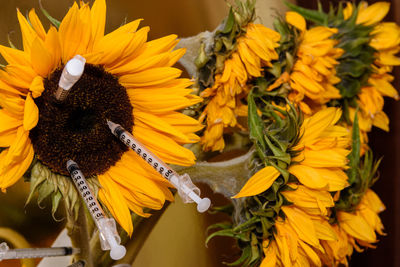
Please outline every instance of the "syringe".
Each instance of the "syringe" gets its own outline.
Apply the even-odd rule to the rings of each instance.
[[[210,206],[211,202],[209,198],[200,198],[200,189],[193,184],[188,174],[179,175],[165,164],[164,162],[150,151],[120,125],[108,120],[107,123],[112,133],[124,143],[141,157],[145,162],[151,166],[164,177],[168,180],[177,188],[178,192],[184,203],[197,202],[197,209],[200,213],[207,211]]]
[[[121,240],[116,230],[116,224],[114,218],[107,218],[104,212],[97,201],[97,200],[93,193],[90,189],[83,174],[82,173],[77,163],[72,160],[68,160],[67,165],[67,169],[71,175],[72,179],[78,190],[84,200],[89,211],[99,231],[101,247],[104,250],[110,250],[110,257],[114,260],[118,260],[124,257],[126,253],[126,248],[120,244]]]
[[[83,73],[86,61],[86,59],[79,55],[75,55],[72,59],[68,61],[63,70],[59,81],[59,86],[55,93],[55,98],[60,101],[64,101],[67,96],[69,93],[72,86],[79,80]]]
[[[53,257],[62,256],[66,256],[76,254],[80,252],[80,248],[64,247],[40,248],[33,248],[13,249],[9,249],[8,245],[4,242],[0,244],[0,261],[8,259],[12,259],[35,258]]]

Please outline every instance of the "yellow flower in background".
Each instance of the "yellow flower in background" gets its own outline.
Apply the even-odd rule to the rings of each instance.
[[[18,16],[23,39],[23,50],[0,46],[0,53],[9,64],[0,72],[0,128],[0,146],[6,148],[0,155],[0,187],[3,191],[20,179],[30,165],[34,156],[51,171],[68,176],[65,165],[68,159],[72,159],[79,164],[86,177],[97,176],[100,182],[99,198],[107,207],[119,223],[128,233],[132,233],[131,211],[143,216],[150,216],[142,208],[160,209],[166,200],[173,200],[173,196],[167,187],[173,186],[153,169],[142,162],[138,155],[129,150],[112,135],[106,124],[106,118],[122,125],[147,147],[166,162],[186,166],[194,163],[195,158],[192,152],[180,145],[200,141],[194,133],[201,129],[201,125],[195,120],[177,111],[200,102],[201,98],[190,94],[192,90],[186,88],[192,84],[188,79],[179,79],[181,71],[172,67],[184,53],[184,49],[173,50],[177,42],[175,34],[147,42],[148,26],[138,30],[140,20],[133,21],[104,36],[106,5],[104,0],[96,0],[91,9],[88,4],[73,4],[57,29],[52,26],[46,32],[33,9],[29,13],[29,22],[18,10]],[[53,95],[57,87],[64,64],[77,54],[84,57],[87,63],[81,79],[75,84],[67,98],[62,104],[56,103]]]
[[[292,189],[279,192],[292,204],[280,207],[285,216],[284,220],[278,218],[275,222],[276,232],[273,238],[263,241],[265,258],[260,266],[299,266],[322,266],[320,255],[325,253],[321,241],[337,241],[337,235],[328,221],[330,210],[334,205],[334,201],[330,192],[339,191],[348,186],[347,177],[344,171],[347,167],[347,157],[350,140],[349,132],[346,128],[336,125],[342,114],[338,108],[326,108],[305,119],[300,129],[300,139],[291,150],[299,152],[297,156],[292,159],[292,163],[288,167],[288,171],[298,179],[298,183],[292,183],[286,184]],[[257,195],[270,188],[276,179],[280,176],[280,172],[273,166],[266,166],[251,177],[235,198]]]
[[[325,253],[319,253],[322,261],[326,266],[337,266],[341,264],[348,266],[348,259],[353,253],[353,247],[354,239],[345,232],[337,224],[330,227],[335,233],[338,239],[334,240],[325,240],[321,241],[321,244],[324,249]]]
[[[210,99],[199,119],[200,123],[206,120],[206,128],[201,140],[204,150],[220,151],[226,146],[223,137],[224,130],[228,127],[232,127],[244,128],[237,122],[237,117],[247,117],[247,105],[243,104],[241,100],[245,99],[250,89],[247,83],[252,77],[261,77],[262,67],[271,66],[270,61],[279,58],[274,48],[279,47],[277,43],[280,39],[280,35],[276,32],[265,27],[263,25],[250,23],[246,27],[246,33],[237,39],[237,48],[224,63],[224,67],[221,73],[215,75],[215,81],[213,86],[204,90],[201,94],[202,97]]]
[[[344,171],[347,167],[347,156],[349,153],[350,138],[349,131],[344,127],[336,125],[342,114],[340,110],[336,108],[326,108],[305,119],[301,127],[302,136],[297,145],[291,149],[294,151],[299,151],[299,155],[292,159],[292,163],[287,170],[296,177],[302,185],[311,189],[327,191],[338,191],[348,186],[347,180],[347,176]],[[251,177],[235,197],[236,198],[256,195],[268,189],[280,174],[273,166],[266,166]]]
[[[341,98],[340,92],[335,86],[340,80],[336,75],[335,67],[338,63],[337,59],[342,55],[343,50],[339,48],[335,48],[337,41],[331,38],[338,30],[334,28],[330,28],[321,26],[316,27],[306,30],[306,21],[301,15],[292,11],[286,13],[286,18],[287,22],[297,28],[301,31],[300,42],[296,55],[296,59],[290,75],[290,81],[291,91],[289,95],[289,100],[298,104],[302,111],[306,114],[311,114],[320,109],[322,105],[333,99],[337,99]]]
[[[324,249],[321,245],[321,241],[333,241],[337,239],[336,235],[327,221],[324,217],[315,216],[311,216],[300,209],[290,206],[286,206],[281,208],[286,216],[286,220],[276,220],[275,225],[277,230],[272,241],[264,241],[264,248],[265,257],[260,266],[321,266],[322,264],[318,253],[323,253]]]
[[[375,231],[376,232],[381,235],[384,235],[384,228],[378,214],[385,210],[385,206],[376,194],[369,188],[365,193],[360,202],[356,208],[355,212],[351,213],[342,211],[337,212],[338,223],[339,227],[350,236],[356,240],[358,244],[362,246],[374,248],[374,247],[371,243],[377,242]],[[354,242],[353,246],[358,250],[360,250]]]
[[[396,23],[390,22],[381,22],[390,10],[390,3],[386,2],[378,2],[369,6],[366,2],[362,2],[358,13],[356,23],[366,25],[373,26],[373,30],[371,33],[371,38],[369,45],[376,50],[375,57],[375,61],[371,66],[373,71],[368,80],[369,85],[361,88],[361,92],[358,95],[358,103],[360,107],[360,113],[363,113],[358,117],[366,120],[365,124],[372,125],[387,131],[389,130],[389,120],[387,116],[383,111],[383,106],[384,102],[383,97],[390,97],[398,100],[399,96],[397,90],[393,87],[391,83],[395,78],[388,73],[392,72],[394,66],[400,65],[400,58],[396,56],[400,49],[400,28]],[[351,16],[354,8],[353,4],[347,3],[344,13],[346,19]]]

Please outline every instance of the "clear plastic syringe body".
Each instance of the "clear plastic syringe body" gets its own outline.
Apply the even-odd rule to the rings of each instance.
[[[64,256],[76,254],[80,252],[80,249],[76,248],[68,247],[63,247],[41,248],[32,248],[14,249],[10,249],[6,243],[0,243],[0,260],[13,259],[36,258],[55,257],[60,256]]]
[[[198,204],[197,209],[200,213],[201,212],[207,211],[211,203],[208,198],[200,198],[200,192],[199,188],[195,186],[192,182],[188,174],[180,175],[173,170],[158,157],[153,153],[149,150],[128,132],[120,125],[110,121],[106,121],[111,130],[111,132],[125,144],[135,152],[145,161],[164,177],[168,180],[178,189],[178,193],[182,199],[186,203],[195,202]]]
[[[97,199],[89,187],[84,176],[76,162],[69,160],[67,163],[67,169],[69,172],[73,181],[85,203],[99,231],[102,250],[111,250],[110,253],[111,258],[115,260],[121,259],[126,253],[125,247],[121,246],[120,243],[121,240],[116,230],[116,225],[114,219],[106,217],[104,212],[98,202]]]

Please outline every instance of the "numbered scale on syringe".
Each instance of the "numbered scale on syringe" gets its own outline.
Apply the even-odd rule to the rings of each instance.
[[[95,198],[90,190],[88,185],[85,180],[82,176],[82,174],[77,166],[78,165],[73,164],[71,165],[70,165],[68,170],[70,171],[71,176],[81,195],[86,203],[89,210],[91,212],[92,216],[95,220],[99,220],[105,217],[103,212],[99,206],[96,199]]]
[[[117,127],[115,130],[115,134],[122,142],[128,146],[134,151],[141,157],[158,172],[164,177],[169,180],[173,174],[177,175],[174,171],[165,165],[162,160],[152,153],[148,151],[146,152],[139,142],[136,140],[133,141],[131,137],[127,135],[125,130],[121,127]]]

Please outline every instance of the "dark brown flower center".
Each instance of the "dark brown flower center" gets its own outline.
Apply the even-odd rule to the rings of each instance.
[[[58,83],[62,72],[62,68],[58,69],[51,74],[49,78],[44,80],[45,89],[41,97],[37,98],[35,102],[39,109],[39,121],[36,127],[30,131],[30,137],[36,154],[39,160],[54,171],[67,176],[66,163],[70,158],[78,163],[83,173],[87,177],[104,173],[120,159],[123,154],[128,148],[112,135],[106,123],[108,119],[121,125],[131,132],[133,125],[132,107],[125,88],[119,84],[118,79],[105,71],[102,67],[86,64],[84,73],[77,83],[72,87],[66,99],[61,103],[55,99],[54,94],[58,87]]]

